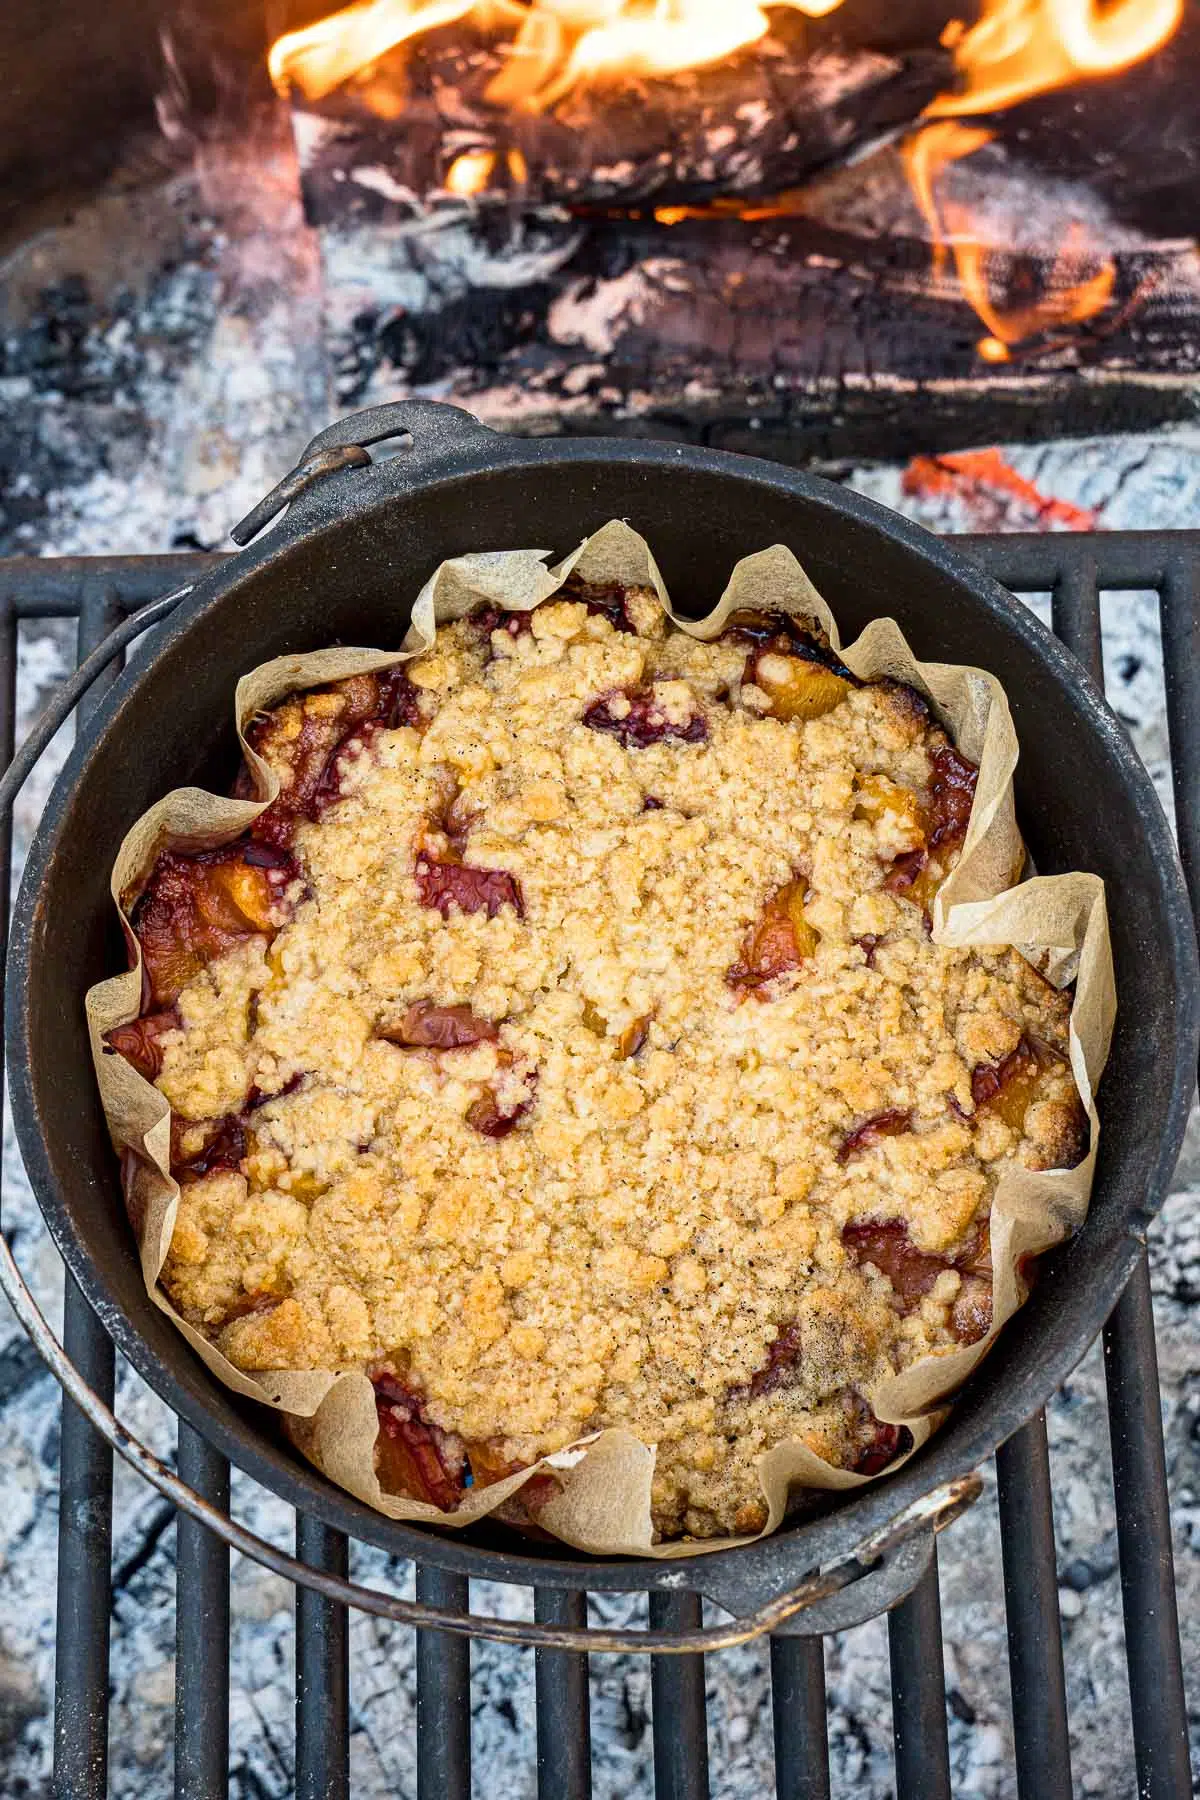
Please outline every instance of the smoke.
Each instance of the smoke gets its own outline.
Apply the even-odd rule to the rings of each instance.
[[[158,37],[164,72],[164,81],[154,97],[154,111],[160,132],[168,144],[181,150],[193,144],[193,104],[187,78],[182,67],[171,28],[165,24],[159,27]]]

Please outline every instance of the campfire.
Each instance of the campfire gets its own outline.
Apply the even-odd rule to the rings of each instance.
[[[1181,0],[979,0],[966,7],[825,0],[363,0],[278,37],[268,55],[272,81],[292,102],[309,218],[327,235],[327,264],[354,263],[344,310],[343,394],[353,400],[435,385],[494,417],[548,429],[551,415],[675,423],[690,433],[771,431],[795,396],[820,420],[834,390],[878,386],[882,374],[908,394],[941,383],[940,407],[961,412],[968,388],[988,390],[1007,428],[1019,430],[1035,391],[1061,408],[1064,374],[1078,375],[1072,402],[1081,425],[1098,422],[1117,370],[1141,389],[1141,412],[1166,417],[1151,344],[1198,279],[1195,246],[1144,208],[1128,217],[1128,176],[1140,191],[1161,131],[1197,126],[1188,88],[1200,43]],[[1143,117],[1142,138],[1110,126],[1126,104]],[[1080,116],[1097,130],[1090,170],[1079,143]]]

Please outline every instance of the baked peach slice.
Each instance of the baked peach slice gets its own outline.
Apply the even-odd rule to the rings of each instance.
[[[803,880],[795,880],[786,884],[769,897],[759,920],[749,928],[743,942],[741,960],[727,971],[726,980],[731,987],[745,992],[756,991],[776,977],[798,967],[815,953],[820,937],[803,914],[809,889]]]

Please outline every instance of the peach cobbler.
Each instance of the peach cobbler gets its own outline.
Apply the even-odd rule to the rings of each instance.
[[[979,1341],[991,1328],[990,1206],[1004,1169],[1068,1167],[1082,1157],[1087,1126],[1067,1060],[1069,1002],[1012,949],[950,949],[931,941],[931,905],[965,837],[977,776],[911,687],[856,679],[822,640],[786,614],[735,612],[712,643],[674,628],[650,588],[590,585],[574,577],[532,612],[482,610],[438,629],[433,647],[401,666],[291,696],[246,728],[281,791],[242,838],[217,850],[163,853],[127,903],[144,965],[142,1016],[108,1038],[170,1102],[180,1212],[161,1280],[180,1313],[243,1371],[365,1369],[376,1387],[382,1487],[441,1506],[606,1426],[623,1426],[657,1449],[652,1514],[660,1537],[755,1531],[766,1518],[755,1460],[784,1439],[800,1439],[837,1467],[874,1474],[906,1448],[907,1433],[876,1418],[868,1396],[918,1357]],[[549,1471],[521,1490],[521,1517],[532,1521],[556,1479]]]

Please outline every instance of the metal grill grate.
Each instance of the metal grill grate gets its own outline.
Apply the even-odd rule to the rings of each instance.
[[[1148,1264],[1144,1256],[1103,1333],[1138,1793],[1146,1800],[1186,1800],[1191,1787]],[[1200,907],[1200,532],[1090,536],[973,537],[960,542],[988,572],[1018,593],[1051,593],[1053,629],[1101,683],[1100,591],[1151,588],[1159,594],[1172,770],[1181,854],[1194,907]],[[63,1400],[54,1791],[59,1800],[102,1800],[107,1791],[112,1450],[71,1400]],[[996,1455],[1020,1800],[1070,1800],[1072,1788],[1046,1425],[1039,1414]],[[181,1512],[178,1520],[175,1793],[177,1800],[215,1800],[228,1792],[229,1549],[196,1518]],[[17,633],[20,620],[78,617],[80,663],[117,626],[173,585],[218,559],[195,556],[0,561],[0,753],[13,757]],[[936,1554],[915,1588],[889,1615],[898,1800],[948,1800],[951,1795]],[[296,1611],[296,1800],[349,1800],[349,1674],[348,1614],[327,1595],[299,1586]],[[468,1638],[418,1631],[417,1763],[419,1800],[469,1800],[471,1696]],[[778,1800],[827,1800],[830,1793],[822,1639],[778,1634],[770,1642]],[[540,1648],[536,1655],[538,1792],[542,1800],[583,1800],[591,1793],[586,1654]],[[652,1667],[655,1789],[659,1800],[706,1800],[708,1785],[703,1656],[655,1657]],[[68,1276],[62,1341],[86,1388],[112,1407],[114,1347]],[[229,1464],[187,1425],[179,1424],[178,1475],[201,1499],[228,1513]],[[313,1519],[296,1518],[296,1555],[313,1569],[345,1578],[349,1563],[348,1540]],[[650,1629],[672,1635],[701,1625],[698,1596],[661,1590],[650,1597]],[[432,1567],[417,1568],[417,1601],[448,1611],[468,1611],[467,1579]],[[533,1599],[539,1624],[583,1628],[588,1620],[585,1593],[538,1589]],[[7,921],[11,823],[0,838],[0,921]],[[120,671],[118,655],[78,703],[85,718]]]

